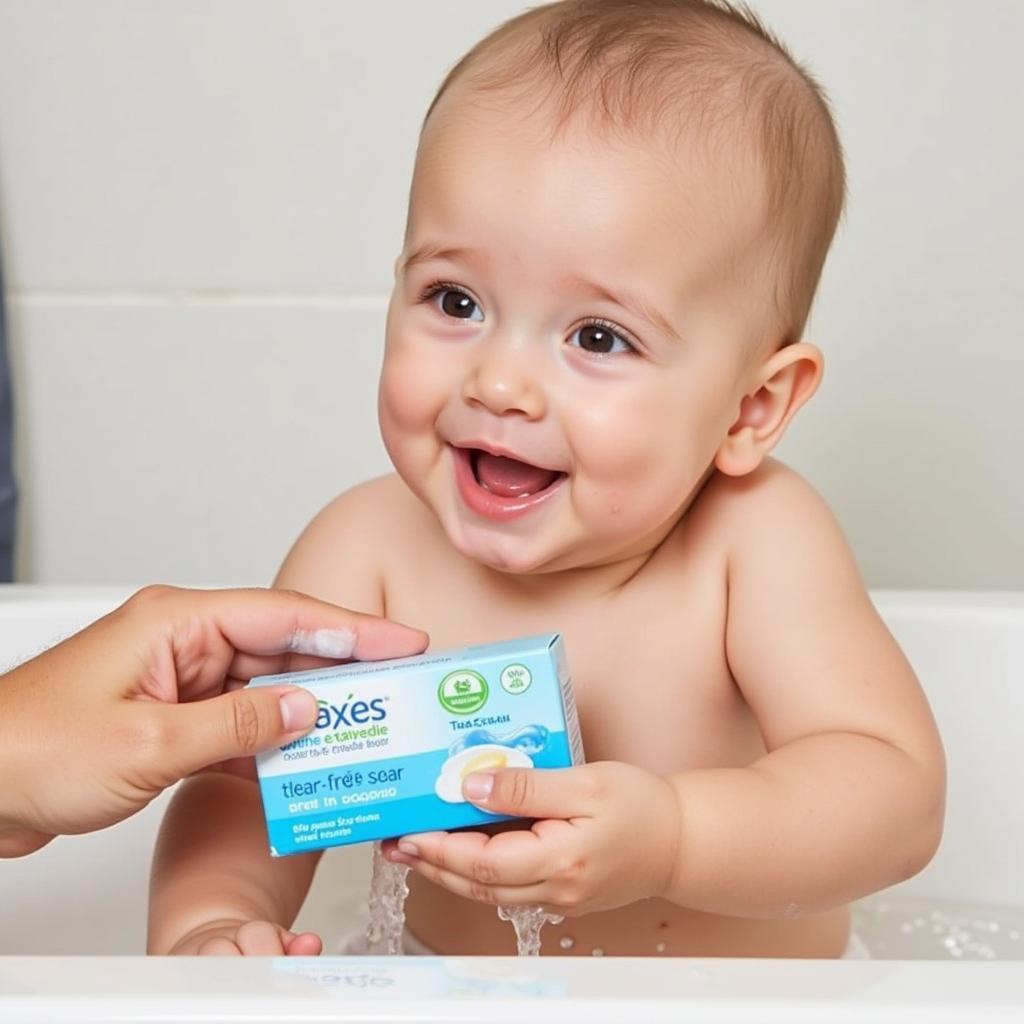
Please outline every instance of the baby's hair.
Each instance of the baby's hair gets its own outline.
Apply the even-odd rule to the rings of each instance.
[[[653,131],[681,131],[694,126],[710,140],[752,137],[765,180],[767,220],[776,271],[775,301],[780,321],[771,331],[777,345],[800,339],[826,256],[842,212],[845,191],[844,156],[824,91],[747,6],[723,0],[563,0],[526,11],[503,24],[471,49],[449,72],[428,110],[424,124],[453,83],[462,79],[476,93],[499,93],[554,111],[553,133],[585,114],[607,130],[642,137]]]

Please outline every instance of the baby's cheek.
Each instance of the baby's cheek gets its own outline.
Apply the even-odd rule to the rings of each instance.
[[[591,516],[615,534],[628,534],[638,529],[647,530],[673,513],[699,479],[702,469],[694,465],[693,452],[647,425],[596,434],[575,448],[578,468],[578,495]],[[649,425],[652,417],[645,417]]]
[[[429,387],[428,376],[421,365],[422,361],[401,352],[389,350],[385,358],[381,376],[379,394],[379,410],[382,429],[414,430],[432,426],[435,416],[433,389]]]

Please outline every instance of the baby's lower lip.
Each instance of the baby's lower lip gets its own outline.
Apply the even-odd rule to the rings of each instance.
[[[557,492],[566,478],[562,472],[549,486],[533,494],[508,497],[495,494],[480,485],[474,475],[471,449],[449,446],[453,456],[456,482],[460,497],[470,510],[486,518],[497,521],[506,521],[520,517],[530,512]]]

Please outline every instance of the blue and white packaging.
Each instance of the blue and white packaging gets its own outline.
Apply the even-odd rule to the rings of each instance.
[[[382,662],[364,662],[310,671],[254,678],[250,686],[290,684],[312,691],[321,709],[314,730],[287,746],[257,755],[256,763],[272,855],[279,856],[433,830],[448,830],[509,820],[483,811],[463,800],[461,782],[469,773],[508,767],[560,768],[584,763],[582,744],[563,643],[556,633]]]

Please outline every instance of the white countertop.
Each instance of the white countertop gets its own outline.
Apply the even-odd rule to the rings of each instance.
[[[556,958],[528,961],[512,958],[220,958],[0,957],[0,1020],[6,1023],[75,1021],[94,1022],[260,1021],[527,1022],[538,1024],[685,1021],[689,1024],[740,1022],[871,1022],[984,1024],[1024,1020],[1024,962],[726,960],[611,958]]]

